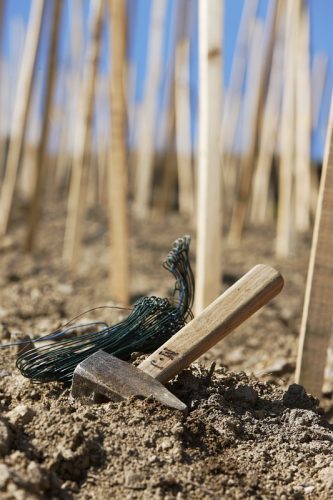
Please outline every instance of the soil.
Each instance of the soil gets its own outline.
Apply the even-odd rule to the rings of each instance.
[[[247,230],[241,248],[223,250],[224,278],[221,289],[228,286],[258,262],[275,265],[283,274],[286,282],[284,290],[276,299],[169,384],[170,389],[190,407],[187,415],[164,408],[153,400],[136,398],[119,403],[108,402],[89,406],[69,399],[69,389],[57,383],[35,384],[21,376],[15,366],[17,348],[3,349],[0,376],[0,499],[62,498],[99,499],[183,499],[187,498],[326,499],[333,497],[333,471],[332,378],[326,381],[325,397],[320,404],[300,386],[293,383],[293,379],[311,236],[303,235],[292,258],[277,262],[274,256],[274,233],[270,227]],[[100,305],[111,305],[108,272],[112,267],[109,257],[105,216],[99,209],[91,210],[85,226],[84,245],[75,272],[64,268],[61,259],[64,218],[64,207],[57,206],[47,212],[40,231],[38,249],[32,257],[21,250],[26,230],[21,212],[16,213],[10,233],[0,244],[0,333],[2,344],[28,336],[32,338],[52,331],[79,313]],[[173,282],[161,265],[174,240],[181,235],[194,233],[192,224],[176,215],[166,217],[152,216],[148,224],[134,219],[131,224],[131,300],[143,295],[170,296]],[[117,310],[99,309],[88,313],[84,317],[115,322],[121,313]],[[195,245],[192,241],[192,263]]]

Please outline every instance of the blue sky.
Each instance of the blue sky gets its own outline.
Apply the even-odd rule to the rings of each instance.
[[[333,79],[333,2],[329,0],[309,0],[311,29],[311,49],[312,59],[315,52],[326,52],[330,57],[328,75],[328,80],[325,87],[324,104],[321,109],[319,125],[312,138],[312,154],[315,159],[321,159],[325,137],[328,109]],[[127,0],[129,16],[129,44],[128,53],[129,59],[134,65],[136,78],[133,96],[136,103],[140,102],[144,96],[147,46],[149,34],[149,22],[152,0]],[[177,9],[180,0],[167,0],[167,12],[164,35],[162,77],[158,99],[160,118],[157,123],[160,124],[156,131],[156,140],[162,144],[165,131],[164,113],[168,108],[172,74],[170,70],[172,63],[172,54],[175,42],[175,32]],[[225,0],[224,35],[224,86],[228,85],[231,65],[239,21],[244,2],[244,0]],[[9,59],[12,55],[11,44],[13,25],[21,25],[23,34],[28,18],[31,0],[6,0],[3,47],[5,58]],[[197,30],[193,29],[191,35],[191,59],[190,80],[192,115],[192,136],[196,137],[197,83],[198,62],[197,53],[197,47],[198,41]],[[60,49],[60,59],[62,64],[69,64],[68,50],[69,44],[69,34],[68,30],[70,9],[73,0],[65,0]],[[37,69],[37,76],[43,77],[43,69],[45,65],[45,44],[41,43]],[[101,70],[106,72],[109,64],[109,58],[105,34],[102,52]],[[189,0],[191,12],[191,22],[195,29],[197,22],[197,0]],[[84,32],[87,35],[87,23],[89,8],[89,0],[82,0]],[[269,0],[260,0],[257,16],[263,18],[265,17]],[[46,0],[46,9],[50,9],[52,0]],[[42,39],[46,36],[48,27],[46,22]]]

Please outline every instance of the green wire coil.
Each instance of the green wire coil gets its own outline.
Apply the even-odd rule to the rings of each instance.
[[[192,316],[191,309],[194,298],[194,279],[189,259],[190,236],[183,236],[175,241],[163,265],[165,269],[172,273],[176,280],[173,298],[143,297],[137,300],[129,316],[124,320],[114,325],[106,327],[96,332],[85,333],[71,338],[67,338],[69,329],[46,336],[47,340],[57,338],[56,342],[27,350],[18,355],[16,365],[23,376],[37,382],[44,382],[59,381],[70,384],[76,366],[87,357],[101,349],[123,360],[129,360],[132,352],[148,353],[153,352],[184,326]]]

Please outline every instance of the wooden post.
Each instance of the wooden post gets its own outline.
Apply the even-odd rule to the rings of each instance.
[[[5,174],[0,195],[0,236],[5,234],[7,231],[14,192],[18,168],[22,152],[32,91],[33,80],[41,29],[44,7],[44,0],[35,0],[31,5],[29,21],[19,77],[17,90],[13,113],[9,147],[6,164]]]
[[[240,110],[242,87],[246,70],[246,64],[248,52],[249,41],[252,37],[253,23],[256,13],[258,4],[258,0],[248,0],[244,3],[238,32],[231,69],[230,80],[224,102],[221,131],[221,143],[223,143],[223,151],[226,156],[231,156],[234,145],[238,122]]]
[[[148,214],[151,195],[153,171],[153,155],[155,132],[155,122],[157,111],[157,99],[161,73],[162,61],[162,49],[165,17],[167,4],[165,0],[152,1],[152,13],[150,23],[151,27],[149,41],[148,65],[146,73],[146,82],[144,102],[141,110],[139,124],[138,149],[134,198],[135,212],[138,217],[143,217]]]
[[[248,68],[247,91],[244,100],[244,107],[242,132],[243,146],[243,156],[240,163],[239,183],[234,204],[228,240],[231,245],[239,245],[241,240],[250,195],[252,180],[255,150],[259,100],[262,82],[263,58],[263,25],[262,21],[256,21],[253,33],[253,37]]]
[[[311,73],[311,86],[310,84],[311,92],[311,123],[312,129],[316,129],[318,125],[323,95],[326,81],[327,77],[328,61],[328,55],[325,53],[316,53],[314,55]]]
[[[320,398],[322,390],[327,353],[333,329],[333,317],[332,313],[333,299],[333,260],[332,256],[333,242],[333,95],[331,101],[331,110],[324,157],[313,237],[308,273],[303,312],[296,369],[296,382],[302,384],[308,392]]]
[[[104,4],[104,0],[91,0],[90,25],[91,40],[87,52],[83,79],[82,98],[81,105],[83,113],[78,115],[77,126],[77,131],[74,140],[74,154],[72,175],[68,200],[68,212],[65,233],[63,255],[65,262],[73,266],[76,262],[78,258],[80,246],[83,216],[84,216],[85,189],[87,177],[87,170],[86,157],[89,150],[90,139],[90,129],[92,122],[94,99],[95,82],[99,59],[101,33],[102,27]]]
[[[199,0],[199,148],[198,181],[197,222],[197,252],[196,275],[196,296],[195,309],[196,315],[216,298],[221,288],[221,272],[222,268],[221,255],[222,228],[221,179],[221,167],[219,155],[219,128],[220,124],[222,92],[221,54],[223,16],[223,3],[219,0]]]
[[[277,139],[280,116],[280,106],[282,83],[283,59],[283,49],[285,41],[283,35],[285,16],[284,4],[279,4],[277,13],[276,34],[273,52],[271,71],[269,80],[267,96],[264,108],[261,129],[259,135],[259,146],[258,157],[253,180],[252,194],[251,221],[257,223],[262,223],[266,220],[272,162],[277,143]]]
[[[55,170],[55,182],[58,189],[63,186],[69,176],[73,154],[73,143],[72,139],[75,133],[77,119],[80,114],[82,94],[82,63],[84,48],[84,14],[81,0],[73,0],[67,3],[68,7],[70,42],[70,69],[67,73],[66,68],[62,68],[63,90],[63,94],[65,103],[62,103],[64,109],[59,142],[59,146]]]
[[[242,152],[244,156],[241,158],[238,187],[235,200],[231,222],[229,236],[229,242],[234,245],[240,244],[241,239],[251,198],[251,190],[254,172],[254,167],[257,150],[258,132],[261,123],[267,82],[272,60],[273,47],[273,43],[277,20],[277,2],[274,1],[269,4],[269,10],[267,18],[264,22],[258,19],[254,21],[254,25],[249,58],[246,92],[244,99],[242,122],[242,137],[243,143]]]
[[[128,237],[127,195],[128,185],[126,149],[126,111],[124,89],[125,91],[126,62],[126,13],[124,0],[110,0],[111,30],[112,37],[111,42],[112,58],[111,92],[111,145],[108,178],[109,210],[110,235],[111,243],[111,260],[110,273],[112,298],[118,302],[125,304],[129,304],[129,260]]]
[[[310,100],[311,96],[310,88],[309,35],[309,13],[302,4],[298,15],[299,19],[298,26],[296,72],[296,118],[295,137],[296,141],[295,160],[295,226],[296,230],[303,232],[309,229],[310,221],[310,209],[311,187],[310,174],[311,162],[310,158],[311,132],[311,104]]]
[[[179,42],[176,49],[175,89],[175,115],[177,162],[178,172],[179,211],[184,215],[192,216],[194,208],[194,191],[192,165],[191,126],[190,101],[189,84],[189,40],[184,36]]]
[[[110,117],[106,110],[109,109],[110,104],[109,97],[109,80],[107,75],[98,75],[97,87],[96,120],[96,136],[97,158],[97,176],[98,184],[97,182],[98,200],[99,204],[104,205],[106,200],[106,191],[107,181],[106,177],[109,158],[108,159],[109,154],[110,126]]]
[[[44,112],[42,121],[41,134],[38,147],[35,183],[32,196],[29,217],[26,245],[28,251],[32,250],[35,242],[36,234],[40,215],[45,176],[45,170],[47,159],[47,150],[51,120],[51,109],[56,79],[57,69],[57,48],[63,0],[58,0],[53,3],[52,24],[49,47],[48,62],[46,72],[47,76],[46,87],[46,91],[44,103]]]
[[[284,81],[282,103],[280,131],[279,193],[278,206],[276,247],[276,255],[279,257],[288,257],[291,252],[294,229],[294,207],[293,203],[294,173],[295,124],[295,78],[296,42],[297,16],[299,8],[299,0],[295,0],[292,2],[287,2],[285,37],[284,56]]]

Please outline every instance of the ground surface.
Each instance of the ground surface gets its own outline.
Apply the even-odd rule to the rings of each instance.
[[[136,399],[126,402],[87,406],[69,400],[69,390],[58,384],[36,385],[21,376],[15,367],[16,348],[1,350],[0,385],[0,498],[116,498],[170,498],[286,498],[333,498],[333,429],[314,399],[292,383],[307,266],[310,237],[304,237],[295,257],[277,263],[273,256],[273,233],[267,229],[248,232],[240,249],[224,251],[225,288],[258,262],[275,265],[285,276],[286,285],[281,295],[204,357],[199,364],[186,371],[169,386],[191,408],[188,417],[161,407],[153,401]],[[58,210],[48,213],[41,231],[39,249],[34,257],[25,255],[19,250],[24,237],[24,227],[17,218],[10,234],[0,245],[0,333],[2,343],[47,333],[77,314],[92,307],[110,304],[107,274],[110,266],[104,219],[99,212],[91,212],[85,230],[85,246],[76,272],[72,273],[62,267],[60,260],[63,229],[63,215]],[[174,216],[163,220],[152,217],[149,224],[133,220],[131,230],[132,279],[131,288],[132,299],[145,295],[170,296],[173,282],[160,265],[174,240],[183,234],[193,232],[189,223]],[[97,310],[86,317],[117,321],[119,311]],[[324,405],[329,420],[332,402],[329,384]],[[217,362],[215,371],[209,371],[213,360]]]

